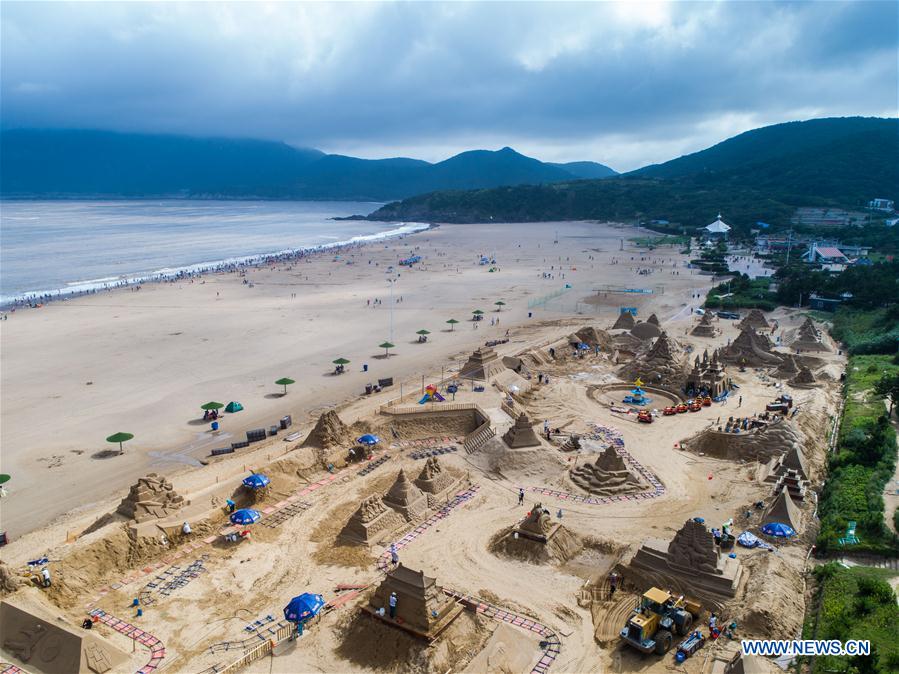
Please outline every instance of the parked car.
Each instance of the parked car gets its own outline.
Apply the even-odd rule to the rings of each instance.
[[[731,320],[740,320],[740,314],[735,312],[725,311],[716,312],[717,317],[724,319]]]

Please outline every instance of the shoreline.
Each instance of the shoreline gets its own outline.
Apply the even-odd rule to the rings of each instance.
[[[0,297],[0,310],[13,312],[19,308],[36,308],[53,301],[63,301],[95,294],[100,291],[107,291],[137,286],[147,283],[161,283],[201,277],[207,274],[222,272],[231,272],[263,264],[296,261],[325,252],[341,252],[374,243],[400,238],[435,228],[440,225],[412,222],[398,222],[396,228],[370,234],[358,235],[346,240],[316,245],[211,261],[205,261],[174,268],[165,268],[148,273],[134,272],[121,276],[70,282],[66,288],[30,291],[10,298]]]

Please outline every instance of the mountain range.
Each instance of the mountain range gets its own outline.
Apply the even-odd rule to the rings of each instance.
[[[326,153],[314,149],[294,147],[284,143],[249,139],[204,138],[78,130],[4,130],[0,136],[0,195],[7,197],[42,198],[65,197],[205,197],[387,201],[439,190],[463,190],[507,185],[553,183],[582,178],[602,178],[618,174],[604,165],[587,161],[564,164],[545,163],[523,155],[507,147],[497,151],[476,150],[462,153],[437,163],[405,158],[371,160]]]

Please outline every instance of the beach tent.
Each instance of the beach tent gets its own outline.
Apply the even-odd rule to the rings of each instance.
[[[246,478],[241,482],[244,486],[250,489],[255,490],[261,489],[270,484],[270,480],[266,475],[257,473]]]
[[[302,622],[317,615],[325,605],[325,601],[321,595],[309,593],[305,593],[301,595],[293,598],[283,610],[285,620],[292,622]]]
[[[234,401],[230,401],[225,408],[225,411],[229,413],[235,413],[243,410],[244,409],[241,403]]]
[[[361,444],[372,446],[377,444],[381,441],[379,437],[371,434],[365,434],[356,440]]]
[[[257,510],[251,509],[240,509],[231,514],[229,518],[233,524],[246,525],[255,523],[261,518],[261,514]]]

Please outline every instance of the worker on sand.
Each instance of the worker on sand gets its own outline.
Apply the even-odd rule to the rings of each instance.
[[[524,500],[525,494],[523,488],[519,488],[518,497],[518,505],[522,505]]]
[[[182,531],[184,535],[188,535],[191,534],[191,528],[188,522],[186,521],[185,521],[182,526]]]
[[[44,567],[41,571],[42,583],[43,588],[48,588],[52,585],[50,573],[48,568]]]
[[[394,543],[391,543],[390,550],[391,562],[394,566],[398,565],[398,552],[395,541]]]
[[[617,589],[619,578],[617,573],[613,571],[609,576],[609,581],[610,591],[609,598],[612,599]]]
[[[397,596],[395,592],[392,592],[389,598],[389,615],[391,619],[396,619],[396,614]]]

